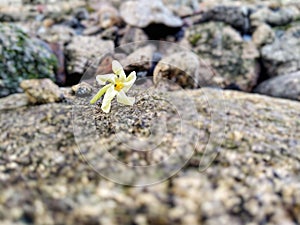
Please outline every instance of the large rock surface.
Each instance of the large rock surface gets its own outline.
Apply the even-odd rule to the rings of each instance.
[[[300,222],[299,156],[300,148],[300,127],[299,120],[300,104],[297,102],[229,91],[225,91],[222,96],[219,91],[211,89],[203,89],[194,91],[172,92],[171,96],[180,104],[187,98],[194,101],[195,107],[201,119],[201,123],[193,123],[194,118],[188,114],[183,116],[189,121],[183,129],[198,130],[207,138],[210,133],[211,120],[209,104],[203,104],[202,92],[209,96],[217,117],[227,121],[224,134],[224,140],[219,147],[219,155],[204,172],[199,172],[198,165],[203,154],[198,150],[183,170],[167,181],[143,188],[123,187],[103,178],[83,161],[78,151],[78,147],[74,135],[72,123],[85,124],[84,120],[72,121],[72,105],[66,103],[21,107],[14,110],[0,109],[0,216],[1,224],[161,224],[296,224]],[[147,133],[147,125],[157,111],[165,108],[162,102],[153,103],[153,99],[141,92],[135,107],[119,107],[114,103],[110,114],[104,114],[95,108],[96,116],[92,125],[98,124],[97,128],[102,137],[94,139],[85,139],[86,151],[104,143],[115,155],[125,160],[132,156],[126,152],[117,152],[115,146],[119,146],[119,151],[127,144],[132,144],[130,139],[118,140],[110,136],[125,129],[130,132],[134,132],[138,140],[144,138]],[[168,118],[176,118],[176,110],[166,111],[164,115]],[[177,143],[170,132],[165,139],[171,141],[169,147]],[[114,165],[102,163],[107,170],[115,171]],[[98,158],[96,151],[90,151],[89,157]],[[191,145],[188,138],[185,148]],[[141,117],[140,113],[142,109],[146,111]],[[83,129],[89,135],[90,129]],[[119,120],[121,127],[115,125]]]

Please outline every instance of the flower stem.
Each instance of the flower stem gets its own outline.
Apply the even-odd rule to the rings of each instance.
[[[100,89],[96,95],[94,96],[90,102],[90,104],[95,104],[102,96],[107,90],[111,85],[112,84],[109,84]]]

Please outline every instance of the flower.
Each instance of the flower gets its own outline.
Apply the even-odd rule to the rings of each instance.
[[[121,65],[118,61],[114,60],[112,62],[112,69],[115,74],[97,75],[96,78],[97,82],[101,85],[106,85],[99,90],[99,91],[93,98],[90,102],[90,104],[94,104],[101,98],[103,94],[105,94],[102,103],[101,109],[107,114],[110,110],[111,106],[111,102],[116,95],[117,97],[117,101],[122,104],[131,106],[135,103],[135,98],[126,96],[126,91],[127,93],[134,83],[136,79],[136,75],[135,71],[131,72],[127,78],[126,75]],[[109,84],[106,83],[109,82]]]

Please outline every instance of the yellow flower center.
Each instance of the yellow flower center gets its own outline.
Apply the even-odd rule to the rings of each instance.
[[[117,78],[114,86],[114,87],[116,91],[118,91],[122,90],[122,89],[124,86],[123,82],[122,82],[118,79]]]

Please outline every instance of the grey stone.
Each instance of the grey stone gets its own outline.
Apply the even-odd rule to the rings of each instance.
[[[199,57],[210,65],[216,72],[216,77],[223,88],[231,84],[237,85],[241,90],[248,91],[252,89],[256,84],[258,78],[257,63],[256,61],[259,57],[259,53],[252,41],[246,42],[244,41],[239,33],[231,27],[223,23],[215,22],[210,22],[193,26],[187,30],[186,37],[190,43],[193,51],[197,53]]]
[[[87,72],[92,75],[94,74],[101,58],[105,54],[114,52],[114,43],[110,40],[102,40],[96,37],[92,36],[77,36],[72,39],[72,41],[65,49],[65,53],[67,61],[67,70],[69,74],[79,74],[83,75],[86,71]]]
[[[295,72],[297,73],[288,74],[280,76],[275,77],[265,81],[258,86],[255,90],[255,92],[271,96],[285,98],[296,100],[300,100],[300,72]]]
[[[161,0],[155,0],[151,1],[145,0],[140,1],[127,1],[123,3],[120,7],[120,13],[123,20],[129,25],[138,27],[143,28],[147,27],[149,25],[154,23],[159,24],[163,24],[169,27],[179,27],[183,25],[183,23],[181,19],[173,14],[162,2]]]
[[[283,35],[275,39],[273,43],[266,45],[261,49],[261,55],[263,63],[269,76],[272,77],[279,75],[287,74],[298,71],[300,68],[300,25],[292,27],[286,31]]]

